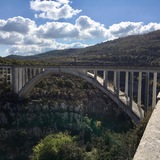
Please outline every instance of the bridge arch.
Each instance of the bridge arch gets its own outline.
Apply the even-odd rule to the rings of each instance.
[[[100,84],[97,80],[92,77],[87,75],[85,71],[86,70],[74,70],[58,69],[54,70],[51,69],[47,70],[47,69],[37,75],[34,76],[31,80],[26,83],[22,89],[18,92],[19,97],[26,97],[31,91],[35,86],[36,85],[44,79],[53,74],[60,73],[64,73],[76,76],[92,84],[102,91],[104,93],[110,97],[123,111],[127,113],[132,120],[136,123],[140,123],[139,122],[141,118],[136,115],[132,110],[131,108],[126,105],[113,93]]]

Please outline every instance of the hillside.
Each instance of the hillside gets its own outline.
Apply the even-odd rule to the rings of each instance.
[[[120,38],[112,41],[109,41],[92,46],[81,49],[76,49],[56,50],[31,56],[14,56],[14,55],[6,57],[8,59],[15,59],[28,60],[36,60],[40,61],[44,63],[54,64],[58,62],[74,62],[76,56],[76,61],[79,62],[91,62],[104,63],[107,65],[132,65],[145,66],[149,65],[154,66],[158,66],[160,65],[159,60],[160,62],[160,30],[152,32],[142,35],[137,35]]]

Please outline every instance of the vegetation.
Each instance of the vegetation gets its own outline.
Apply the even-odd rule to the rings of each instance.
[[[77,160],[82,160],[83,156],[83,150],[80,149],[77,144],[74,140],[74,138],[66,133],[59,133],[57,134],[53,134],[49,135],[42,140],[41,139],[40,143],[33,148],[33,153],[32,160],[63,160],[72,160],[70,159]]]
[[[145,120],[141,125],[133,127],[133,125],[129,117],[120,110],[107,96],[103,94],[93,86],[75,77],[72,77],[65,75],[53,75],[38,84],[26,101],[19,101],[11,97],[17,97],[12,93],[10,93],[9,89],[1,88],[1,95],[4,98],[0,98],[0,159],[4,160],[7,159],[14,159],[16,160],[21,159],[26,160],[30,159],[43,160],[55,159],[78,160],[80,159],[85,160],[102,160],[111,159],[115,160],[124,159],[132,159],[144,130],[147,120]],[[9,92],[12,96],[8,97]]]
[[[92,140],[85,145],[81,142],[81,147],[77,145],[80,144],[80,141],[78,142],[74,140],[74,138],[69,135],[65,133],[61,134],[63,133],[53,134],[48,136],[39,142],[33,149],[33,153],[32,160],[53,160],[51,159],[60,160],[62,159],[67,160],[118,160],[122,160],[126,159],[131,160],[133,157],[142,135],[148,120],[149,116],[149,113],[148,116],[143,120],[142,124],[131,130],[125,134],[123,133],[118,133],[112,132],[108,130],[102,130],[104,131],[100,134],[102,135],[96,136],[93,131],[92,134]],[[90,120],[86,117],[88,120],[86,121]]]

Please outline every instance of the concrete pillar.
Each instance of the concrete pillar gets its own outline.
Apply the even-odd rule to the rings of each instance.
[[[129,105],[132,109],[133,96],[133,82],[134,74],[131,70],[130,75],[130,84],[129,89],[130,87],[129,92],[130,93],[129,96],[130,98]]]
[[[116,92],[118,97],[119,97],[120,87],[120,71],[116,71],[116,85],[117,91]]]
[[[153,84],[152,88],[153,86],[152,93],[152,107],[153,109],[156,105],[156,101],[157,91],[157,73],[155,73],[157,72],[153,73]]]
[[[33,69],[29,68],[30,75],[29,80],[32,79],[32,70]]]
[[[24,86],[26,82],[25,77],[25,68],[22,68],[22,86]]]
[[[41,71],[42,73],[41,68],[38,68],[39,71],[37,72],[41,73]]]
[[[104,70],[103,73],[103,86],[107,88],[108,88],[107,84],[108,86],[108,71]]]
[[[141,98],[142,84],[142,72],[139,72],[138,81],[138,91],[137,104],[140,108],[141,105]]]
[[[125,93],[128,98],[128,71],[126,71],[125,76]]]
[[[25,80],[26,82],[24,83],[27,83],[29,79],[28,74],[28,68],[25,68]]]
[[[82,73],[85,73],[83,74],[87,75],[87,70],[83,70]]]
[[[11,66],[8,70],[8,76],[10,77],[8,82],[12,85],[12,69]]]
[[[23,85],[21,84],[23,83],[22,80],[23,82],[22,75],[22,68],[19,68],[18,71],[19,71],[19,75],[18,79],[19,79],[18,87],[18,91],[20,91],[21,90]]]
[[[15,67],[12,67],[12,90],[15,94],[16,93],[15,84],[16,86],[15,77]],[[3,74],[3,69],[2,71],[2,76]]]
[[[116,77],[117,75],[117,71],[114,71],[114,78],[113,82],[114,86],[114,93],[117,93],[117,88],[116,84],[118,83],[116,83],[117,79]]]
[[[33,76],[37,75],[36,74],[36,69],[34,67],[33,72]]]
[[[18,93],[18,90],[19,86],[18,85],[19,81],[18,77],[19,79],[18,72],[18,68],[14,67],[12,67],[12,89],[14,93]]]
[[[144,101],[145,108],[145,112],[149,111],[148,110],[148,106],[149,96],[149,72],[146,72],[145,83],[145,103]]]
[[[94,77],[96,81],[97,79],[97,70],[94,70]]]

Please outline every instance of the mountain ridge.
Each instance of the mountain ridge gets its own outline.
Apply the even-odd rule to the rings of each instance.
[[[10,59],[31,60],[43,61],[44,63],[65,62],[72,62],[76,59],[77,62],[100,62],[107,63],[113,65],[144,65],[159,66],[160,64],[160,30],[156,31],[141,35],[132,35],[125,37],[119,38],[114,40],[108,41],[84,48],[79,48],[75,49],[73,48],[61,50],[54,50],[43,53],[38,54],[31,56],[19,56],[11,55],[5,58]]]

